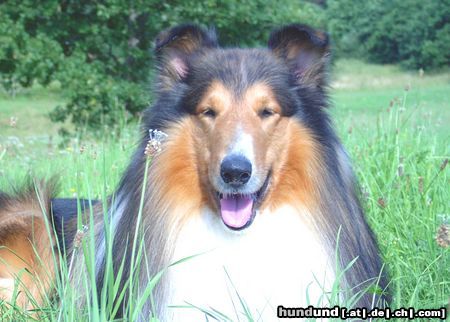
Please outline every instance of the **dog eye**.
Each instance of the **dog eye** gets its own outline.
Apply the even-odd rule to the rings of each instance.
[[[202,113],[203,115],[208,117],[213,118],[216,116],[216,112],[212,109],[210,108],[205,109]]]
[[[275,114],[275,113],[272,109],[268,108],[262,108],[264,109],[260,110],[259,115],[260,117],[265,118],[269,117]]]

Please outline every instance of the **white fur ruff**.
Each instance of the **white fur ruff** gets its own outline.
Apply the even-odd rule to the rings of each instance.
[[[330,291],[334,278],[334,261],[303,218],[312,215],[305,212],[300,213],[292,207],[284,206],[273,212],[258,213],[252,225],[242,232],[234,232],[226,228],[217,214],[205,209],[201,214],[193,215],[182,229],[176,242],[173,261],[197,254],[202,254],[172,267],[169,272],[170,288],[169,305],[185,305],[190,304],[209,311],[217,310],[232,320],[245,320],[244,308],[239,299],[241,297],[255,321],[277,321],[276,312],[278,304],[287,307],[326,306],[327,302],[322,293]],[[169,308],[166,315],[161,318],[165,321],[207,321],[206,315],[196,308]],[[215,320],[209,316],[208,321]]]

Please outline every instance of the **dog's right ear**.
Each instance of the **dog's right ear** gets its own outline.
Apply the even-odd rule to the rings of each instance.
[[[188,24],[177,26],[161,32],[157,37],[155,41],[155,54],[157,61],[157,65],[159,72],[159,82],[160,88],[170,89],[178,82],[184,79],[189,74],[189,58],[194,54],[210,48],[214,48],[218,46],[217,37],[214,29],[206,30],[196,25]]]

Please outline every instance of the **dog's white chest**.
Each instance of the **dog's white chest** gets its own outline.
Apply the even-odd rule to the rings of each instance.
[[[183,227],[175,246],[174,261],[194,255],[200,254],[172,267],[169,272],[170,286],[169,305],[182,306],[192,305],[198,308],[169,308],[166,316],[167,320],[190,321],[205,321],[207,316],[201,311],[224,314],[232,320],[244,319],[249,313],[255,321],[259,319],[266,321],[276,320],[276,312],[278,304],[287,307],[314,305],[320,303],[323,289],[327,290],[334,279],[332,260],[326,255],[316,236],[302,220],[297,211],[289,207],[283,207],[274,212],[258,213],[251,227],[239,233],[228,230],[223,224],[218,216],[206,211],[196,218],[191,220]]]

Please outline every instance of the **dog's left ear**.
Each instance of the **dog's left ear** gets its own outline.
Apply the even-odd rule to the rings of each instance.
[[[174,84],[184,79],[189,74],[189,60],[192,55],[208,48],[213,48],[218,46],[217,37],[213,28],[208,30],[196,25],[190,24],[186,24],[177,26],[161,32],[157,37],[155,41],[155,54],[157,61],[157,66],[159,70],[159,83],[165,88],[172,88]]]
[[[327,34],[323,32],[315,30],[305,25],[295,24],[291,24],[280,28],[272,32],[269,39],[268,45],[275,55],[284,60],[300,84],[311,87],[323,87],[326,83],[326,68],[330,57],[329,38]]]

